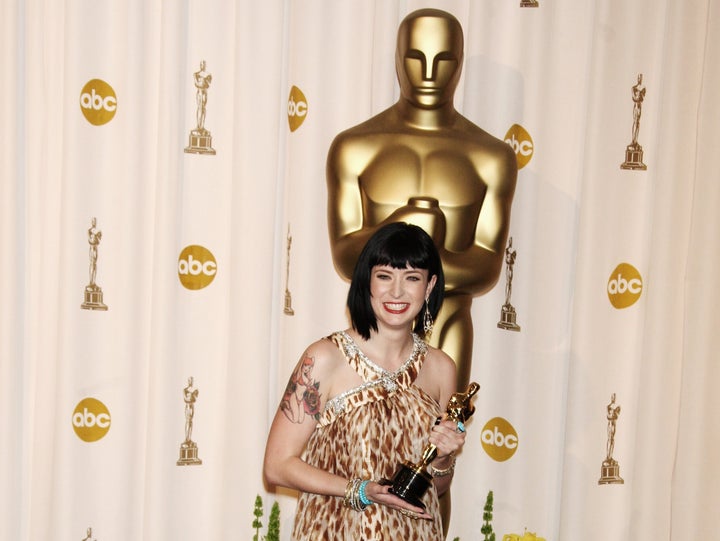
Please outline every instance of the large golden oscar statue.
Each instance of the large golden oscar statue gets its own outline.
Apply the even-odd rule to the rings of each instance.
[[[440,252],[446,279],[446,297],[432,334],[431,344],[443,350],[454,359],[458,367],[457,388],[467,388],[471,372],[473,333],[471,314],[472,297],[488,292],[495,285],[501,272],[517,175],[517,159],[511,147],[475,125],[456,111],[453,100],[463,64],[463,31],[457,19],[449,13],[434,9],[422,9],[409,14],[400,25],[397,38],[396,69],[400,87],[400,98],[395,104],[370,119],[337,135],[330,148],[327,161],[328,223],[333,261],[341,276],[349,280],[360,252],[374,231],[388,222],[403,221],[421,226],[432,236]],[[447,536],[450,513],[450,496],[447,492],[441,499],[444,529]]]
[[[457,19],[449,13],[434,9],[422,9],[409,14],[400,25],[397,38],[396,67],[401,94],[397,103],[370,119],[337,135],[330,148],[327,163],[329,233],[334,264],[341,276],[349,280],[362,247],[376,229],[389,222],[404,221],[421,226],[433,237],[441,254],[446,280],[446,298],[433,330],[431,344],[443,350],[454,359],[458,367],[458,388],[465,388],[469,382],[472,356],[473,329],[470,310],[473,297],[487,292],[495,285],[501,272],[517,175],[517,160],[511,147],[483,130],[458,113],[452,102],[463,63],[463,31]]]

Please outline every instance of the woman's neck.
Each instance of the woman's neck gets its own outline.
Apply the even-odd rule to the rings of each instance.
[[[411,354],[413,346],[413,339],[411,329],[384,329],[376,331],[371,331],[370,339],[366,340],[354,331],[353,337],[361,350],[375,363],[389,371],[393,371],[400,367],[407,359]]]

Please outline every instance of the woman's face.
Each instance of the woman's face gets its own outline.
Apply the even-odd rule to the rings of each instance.
[[[372,267],[370,284],[371,304],[378,323],[378,331],[381,327],[406,328],[412,325],[434,285],[436,280],[435,275],[428,279],[428,270],[409,267],[398,269],[385,265]]]

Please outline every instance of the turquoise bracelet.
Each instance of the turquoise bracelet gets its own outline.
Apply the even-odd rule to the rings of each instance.
[[[364,506],[372,505],[373,503],[367,496],[365,490],[366,486],[371,481],[367,480],[363,480],[360,484],[358,490],[358,498],[361,504]]]

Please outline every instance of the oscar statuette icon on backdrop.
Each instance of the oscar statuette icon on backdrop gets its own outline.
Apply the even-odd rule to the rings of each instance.
[[[98,253],[99,245],[102,238],[102,232],[97,227],[96,217],[92,217],[91,226],[88,230],[89,256],[89,282],[84,291],[84,301],[81,305],[81,309],[105,311],[108,310],[108,306],[103,302],[103,293],[102,289],[96,282]]]
[[[292,296],[289,287],[290,265],[290,254],[292,242],[292,237],[290,233],[290,226],[288,223],[288,229],[286,241],[286,269],[285,286],[284,307],[283,311],[285,315],[291,316],[295,314],[292,304]]]
[[[214,155],[217,152],[212,147],[212,135],[205,127],[206,108],[208,97],[208,90],[212,81],[212,75],[206,71],[206,65],[204,59],[200,64],[200,69],[193,74],[196,91],[196,128],[192,129],[189,136],[189,144],[183,151],[187,153],[204,154]]]
[[[198,448],[196,443],[191,440],[194,419],[195,405],[199,392],[193,385],[193,377],[189,377],[187,385],[183,390],[183,397],[185,404],[185,439],[180,447],[180,455],[177,461],[177,466],[192,465],[198,465],[202,464],[202,460],[198,458]]]
[[[616,426],[621,409],[621,407],[615,404],[616,396],[613,392],[610,403],[607,406],[607,418],[608,422],[607,429],[606,457],[601,466],[601,476],[597,484],[624,484],[624,480],[619,476],[620,467],[618,462],[612,456],[614,450]]]
[[[626,148],[626,154],[625,161],[619,166],[623,169],[636,170],[646,170],[647,166],[643,162],[643,148],[638,142],[638,138],[640,126],[640,120],[642,112],[642,106],[646,93],[646,89],[642,82],[643,78],[643,74],[638,74],[637,82],[632,88],[633,113],[632,134],[632,139],[630,144]]]
[[[516,256],[516,251],[512,247],[512,237],[510,237],[505,253],[506,273],[505,302],[501,309],[501,318],[497,325],[498,328],[519,332],[521,328],[517,323],[517,314],[515,309],[510,300],[512,292],[512,284],[514,272],[514,267]]]

